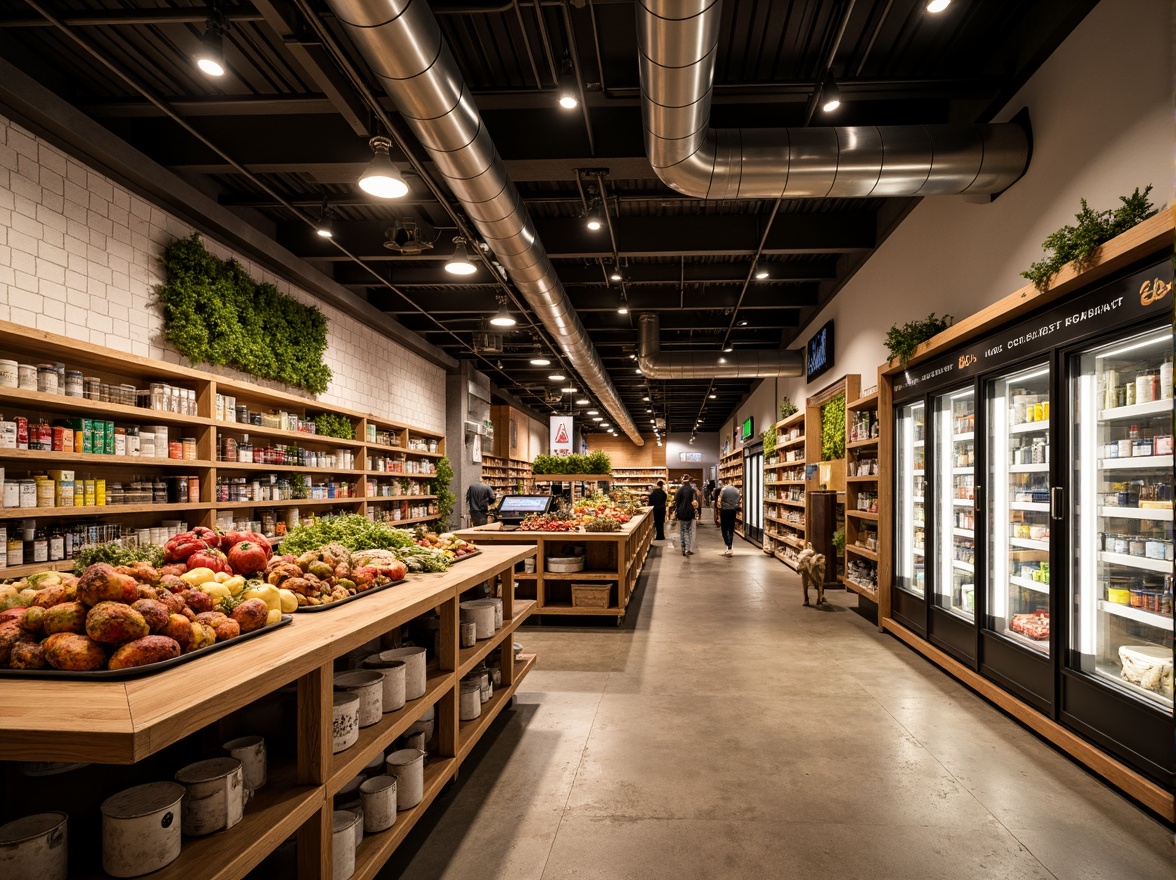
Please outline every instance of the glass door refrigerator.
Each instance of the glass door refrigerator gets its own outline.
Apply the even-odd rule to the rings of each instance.
[[[925,635],[926,623],[925,596],[925,544],[926,522],[925,506],[926,474],[925,404],[921,400],[897,407],[895,411],[895,522],[894,591],[891,598],[892,614],[913,630]]]
[[[976,656],[975,610],[976,558],[975,523],[976,392],[973,385],[932,395],[934,453],[929,463],[935,500],[933,519],[931,523],[934,597],[929,622],[930,639],[970,663]]]
[[[1172,327],[1168,325],[1150,331],[1126,335],[1072,352],[1067,359],[1068,395],[1073,407],[1068,419],[1067,496],[1053,513],[1069,518],[1069,542],[1072,550],[1069,592],[1070,628],[1061,694],[1063,720],[1097,741],[1113,743],[1160,779],[1171,772],[1173,741],[1173,512]]]
[[[1050,476],[1051,459],[1050,400],[1051,370],[1049,360],[1040,360],[985,382],[987,501],[980,507],[987,510],[987,569],[981,656],[981,671],[1046,712],[1053,700],[1051,653],[1051,555]]]

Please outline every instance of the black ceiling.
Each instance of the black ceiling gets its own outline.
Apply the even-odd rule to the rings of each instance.
[[[225,0],[227,76],[213,80],[192,65],[209,7],[183,0],[0,0],[0,55],[142,151],[266,231],[287,248],[457,358],[475,358],[496,384],[542,411],[552,407],[551,386],[581,383],[548,381],[554,368],[529,365],[535,342],[548,349],[547,336],[528,313],[507,337],[502,355],[475,355],[470,342],[503,294],[520,306],[523,297],[484,269],[462,280],[441,271],[463,212],[451,195],[436,188],[431,167],[322,0]],[[633,4],[627,0],[520,0],[510,3],[431,3],[577,311],[638,426],[663,416],[670,431],[716,431],[753,384],[747,380],[648,382],[635,370],[636,312],[660,312],[662,348],[777,348],[794,344],[800,328],[866,259],[911,200],[702,201],[681,196],[659,183],[643,154]],[[987,121],[1095,4],[1090,0],[957,0],[941,15],[926,14],[924,0],[725,0],[711,123],[723,128]],[[367,141],[390,118],[410,155],[392,150],[411,188],[408,197],[391,204],[366,195],[354,183],[371,156]],[[608,230],[590,234],[580,218],[596,186],[603,186],[631,313],[617,314],[623,285],[609,280],[614,251]],[[419,258],[405,258],[383,247],[387,229],[408,218],[437,244]],[[556,107],[556,80],[565,50],[572,54],[586,101],[571,113]],[[834,115],[815,109],[815,90],[829,55],[845,101]],[[335,217],[335,244],[315,236],[311,226],[325,194]],[[752,277],[755,257],[768,279]]]

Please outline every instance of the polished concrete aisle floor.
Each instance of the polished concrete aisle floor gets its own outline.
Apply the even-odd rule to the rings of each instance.
[[[825,609],[803,608],[797,576],[738,539],[734,558],[724,558],[717,529],[703,527],[696,555],[684,559],[675,545],[657,544],[623,627],[527,626],[517,637],[541,658],[522,685],[515,710],[505,712],[463,769],[460,781],[441,797],[380,876],[389,880],[555,880],[559,878],[757,878],[955,880],[962,878],[1173,880],[1172,832],[889,636],[884,636],[854,610],[857,596],[834,590]]]

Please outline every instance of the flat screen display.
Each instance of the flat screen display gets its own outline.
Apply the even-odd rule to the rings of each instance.
[[[834,363],[834,326],[831,319],[817,331],[808,341],[806,347],[806,380],[810,381],[833,367]]]
[[[518,517],[524,517],[530,514],[539,514],[546,513],[552,501],[552,497],[541,495],[505,495],[502,499],[498,509],[499,518]]]
[[[746,441],[751,438],[754,432],[754,421],[753,417],[749,417],[742,423],[740,436],[742,441]]]

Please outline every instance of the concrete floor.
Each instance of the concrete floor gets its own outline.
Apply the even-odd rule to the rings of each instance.
[[[527,627],[517,637],[541,659],[521,686],[516,710],[505,712],[466,764],[459,782],[441,797],[382,872],[382,880],[554,880],[558,878],[904,878],[1172,880],[1176,873],[1171,831],[858,615],[855,596],[834,590],[825,609],[803,608],[797,576],[738,539],[735,558],[723,558],[717,528],[700,529],[698,553],[687,560],[674,545],[657,543],[623,628]]]

